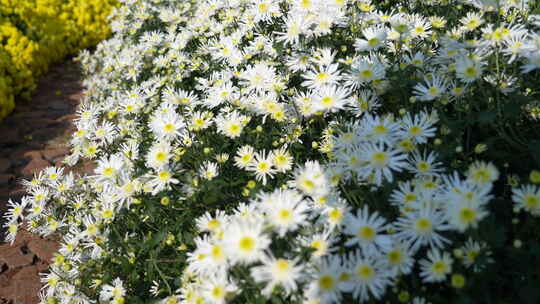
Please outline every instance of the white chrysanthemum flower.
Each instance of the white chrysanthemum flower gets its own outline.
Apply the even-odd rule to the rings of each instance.
[[[207,212],[203,215],[195,220],[197,229],[201,232],[209,231],[207,232],[217,233],[224,230],[228,222],[228,218],[224,211],[218,209],[215,216],[212,216],[211,213]]]
[[[407,165],[405,161],[407,156],[403,154],[398,150],[391,150],[383,144],[373,145],[375,144],[366,144],[360,147],[361,153],[360,159],[364,159],[367,163],[363,168],[363,172],[361,173],[361,177],[368,180],[372,178],[374,184],[381,185],[383,181],[383,178],[391,182],[393,181],[393,172],[401,172],[403,168]]]
[[[150,149],[146,157],[146,159],[148,166],[157,170],[164,167],[164,166],[168,165],[169,160],[172,156],[171,151],[171,147],[170,143],[165,141],[166,142],[160,142],[153,145]]]
[[[375,57],[360,57],[353,61],[351,68],[351,73],[346,75],[346,81],[345,85],[354,89],[361,87],[373,81],[380,80],[385,78],[386,74],[385,66]]]
[[[400,129],[398,133],[401,138],[412,139],[415,143],[422,144],[426,143],[428,138],[435,136],[436,129],[437,128],[433,126],[438,122],[438,118],[435,112],[431,114],[422,111],[416,115],[412,116],[408,113],[402,118],[402,124]]]
[[[168,112],[164,114],[158,114],[153,117],[150,122],[150,127],[156,136],[161,139],[170,140],[177,138],[181,135],[185,124],[183,120],[177,113],[173,112]]]
[[[343,268],[341,258],[335,254],[328,257],[321,259],[314,267],[305,295],[306,297],[320,300],[320,303],[339,303],[342,298],[342,290],[344,287],[341,281],[340,275]]]
[[[120,173],[124,165],[124,161],[122,157],[116,154],[112,154],[109,158],[103,158],[98,161],[97,168],[95,169],[97,182],[110,182],[114,180]]]
[[[437,154],[433,151],[428,154],[424,150],[424,153],[421,153],[417,150],[411,154],[408,160],[409,162],[406,168],[409,171],[413,173],[418,177],[425,176],[438,176],[440,171],[443,170],[439,167],[441,163],[436,161],[437,159]]]
[[[326,195],[329,191],[329,183],[323,170],[319,163],[315,161],[307,161],[303,167],[300,167],[295,170],[295,179],[291,182],[291,186],[295,187],[307,195],[315,196]]]
[[[236,110],[226,115],[218,116],[215,120],[216,124],[219,132],[232,139],[236,138],[240,136],[245,126],[249,120],[248,117],[240,114]]]
[[[319,90],[326,86],[333,85],[337,85],[339,80],[341,79],[340,72],[338,69],[338,64],[333,64],[322,67],[318,70],[311,70],[303,74],[303,78],[306,79],[301,85],[311,89]]]
[[[262,63],[260,63],[253,66],[249,66],[246,70],[242,72],[239,76],[241,80],[241,84],[245,86],[247,90],[252,91],[262,92],[267,91],[271,91],[272,85],[275,81],[276,73],[275,68]]]
[[[201,278],[201,286],[202,294],[206,300],[210,303],[219,304],[225,304],[227,299],[231,297],[232,294],[236,293],[239,289],[237,285],[223,272],[219,272],[204,278],[205,279]]]
[[[116,278],[112,283],[112,285],[106,284],[102,286],[100,293],[100,299],[103,301],[110,301],[113,299],[123,298],[126,294],[126,290],[123,286],[123,282],[120,278]]]
[[[445,280],[447,275],[452,272],[452,266],[453,260],[448,252],[442,252],[437,249],[433,249],[427,252],[427,259],[420,260],[421,271],[420,275],[424,282],[440,282]]]
[[[463,56],[456,59],[456,74],[459,79],[466,83],[471,83],[478,79],[482,76],[483,70],[482,63],[477,60],[473,60],[467,57]]]
[[[472,184],[481,186],[490,184],[496,181],[499,177],[499,172],[495,166],[491,163],[487,163],[482,161],[476,161],[470,165],[467,171],[467,181]]]
[[[349,102],[348,97],[351,92],[347,89],[342,87],[332,86],[325,86],[319,89],[314,97],[314,104],[315,110],[319,111],[328,112],[336,112],[343,109],[345,105]]]
[[[395,228],[398,232],[394,235],[398,239],[411,244],[413,251],[417,251],[421,246],[428,245],[431,247],[442,248],[449,240],[440,235],[438,231],[444,231],[449,229],[450,227],[445,220],[445,216],[443,212],[434,208],[430,205],[428,205],[416,211],[406,212],[403,217],[399,217],[395,223]]]
[[[344,283],[347,289],[350,289],[354,298],[361,303],[368,301],[370,299],[380,299],[384,294],[387,287],[391,285],[391,280],[390,273],[388,271],[386,262],[381,255],[367,254],[362,254],[359,250],[348,256],[346,264],[350,270],[350,279]]]
[[[378,25],[370,27],[363,30],[362,33],[364,35],[364,39],[357,39],[354,45],[357,51],[361,52],[364,51],[371,51],[376,50],[382,47],[386,41],[387,35],[387,29],[383,26]]]
[[[540,187],[533,185],[527,184],[517,188],[512,188],[512,199],[516,205],[519,210],[524,210],[536,216],[540,216]]]
[[[281,148],[273,150],[270,155],[272,159],[273,164],[278,172],[284,173],[290,170],[291,169],[293,164],[294,164],[292,155],[288,151],[286,146],[282,146]]]
[[[250,264],[259,260],[263,257],[263,253],[268,247],[270,243],[270,239],[263,231],[263,223],[259,222],[255,223],[250,221],[246,221],[239,219],[232,222],[224,229],[223,238],[223,244],[228,255],[233,263]]]
[[[266,185],[268,177],[272,178],[276,171],[273,164],[272,157],[271,153],[266,154],[266,151],[262,151],[256,153],[253,160],[246,169],[249,171],[255,172],[256,179]]]
[[[315,233],[314,235],[301,237],[300,240],[303,245],[313,250],[311,257],[316,260],[322,258],[326,256],[338,248],[333,247],[337,241],[336,234],[333,234],[330,230],[326,230],[319,233]]]
[[[200,166],[199,174],[202,178],[207,180],[211,180],[218,176],[219,172],[218,171],[218,167],[217,163],[209,161],[205,161],[201,167]]]
[[[242,169],[246,169],[251,166],[255,158],[255,152],[253,147],[248,145],[245,145],[238,149],[238,150],[235,157],[234,156],[235,164],[236,166]]]
[[[154,195],[170,186],[170,184],[178,184],[179,180],[173,177],[173,173],[170,168],[165,167],[154,173],[148,175],[149,179],[145,186],[148,187],[149,192],[150,192]]]
[[[260,194],[258,197],[261,203],[259,206],[266,215],[266,217],[271,225],[276,229],[279,236],[284,237],[285,233],[296,230],[300,226],[306,225],[307,211],[309,208],[307,204],[299,193],[294,190],[279,190],[279,189],[269,194]]]
[[[275,286],[280,286],[284,288],[286,294],[290,294],[296,291],[298,287],[297,281],[299,280],[304,266],[300,264],[299,259],[292,260],[281,258],[276,259],[273,255],[269,254],[270,255],[264,255],[261,261],[262,265],[251,268],[250,272],[255,281],[259,283],[265,283],[266,287],[262,290],[262,294],[268,296],[271,294]]]
[[[390,271],[395,275],[407,275],[411,273],[413,266],[415,261],[413,256],[414,254],[409,244],[404,242],[394,241],[389,249],[384,252],[385,258]]]
[[[424,84],[420,83],[414,87],[414,94],[418,100],[425,101],[430,101],[442,97],[446,92],[448,88],[445,78],[435,74],[431,74],[424,77]]]
[[[385,250],[389,248],[392,242],[391,237],[387,235],[382,234],[389,227],[386,220],[382,217],[379,216],[378,212],[374,212],[370,214],[366,204],[364,208],[357,210],[357,214],[355,215],[351,213],[346,215],[342,228],[344,233],[351,238],[346,243],[347,246],[358,245],[366,252]]]

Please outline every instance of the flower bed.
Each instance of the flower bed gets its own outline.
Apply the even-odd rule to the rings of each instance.
[[[37,77],[46,71],[50,64],[63,58],[69,54],[73,54],[84,48],[95,45],[110,35],[109,23],[107,18],[116,4],[117,0],[47,0],[43,1],[33,0],[0,0],[0,119],[7,115],[14,107],[15,96],[25,99],[29,99],[31,92],[35,89]]]
[[[82,53],[80,58],[86,74],[87,96],[81,107],[68,164],[73,165],[83,158],[97,160],[96,174],[78,179],[56,167],[47,169],[26,185],[32,195],[12,204],[8,216],[9,239],[13,239],[24,219],[35,233],[63,235],[62,246],[44,280],[48,287],[42,296],[49,303],[338,303],[366,302],[373,303],[537,303],[540,298],[537,230],[540,211],[540,143],[538,139],[540,43],[538,5],[531,1],[407,1],[237,0],[221,1],[125,0],[113,27],[114,37],[100,44],[94,54]]]

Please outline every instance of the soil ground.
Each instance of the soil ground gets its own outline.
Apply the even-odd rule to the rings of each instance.
[[[31,179],[34,174],[49,166],[60,166],[63,159],[69,152],[68,141],[75,129],[73,122],[79,102],[83,95],[83,90],[80,71],[77,63],[67,60],[54,66],[40,81],[32,99],[27,102],[19,102],[14,112],[0,122],[0,216],[6,211],[8,198],[18,202],[25,193],[19,182],[23,179]],[[38,294],[42,286],[39,275],[40,272],[46,272],[48,264],[58,248],[58,244],[54,241],[41,238],[23,231],[18,236],[13,246],[1,242],[4,236],[5,228],[1,227],[0,236],[0,303],[25,304],[34,304],[39,302]],[[93,163],[84,163],[74,169],[78,173],[83,174],[93,172]],[[0,225],[4,219],[0,217]]]

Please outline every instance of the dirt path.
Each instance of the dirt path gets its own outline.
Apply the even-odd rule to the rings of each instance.
[[[21,179],[31,179],[35,173],[51,165],[59,165],[69,150],[67,143],[75,128],[72,122],[83,91],[80,71],[77,64],[70,60],[54,65],[40,81],[32,100],[28,102],[20,102],[13,113],[0,123],[0,215],[6,211],[8,198],[18,201],[24,195],[24,191],[19,184]],[[46,270],[49,262],[57,248],[55,241],[45,240],[24,232],[19,235],[13,246],[0,243],[0,303],[29,304],[39,303],[38,295],[41,285],[38,273]],[[79,173],[94,171],[91,163],[85,163],[78,169]],[[5,229],[0,227],[0,241],[3,237]],[[1,225],[4,219],[0,218]]]

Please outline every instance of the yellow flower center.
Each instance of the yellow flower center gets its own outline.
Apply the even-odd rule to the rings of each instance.
[[[368,79],[372,77],[373,76],[373,72],[370,70],[364,70],[360,72],[360,75],[364,78]]]
[[[424,217],[417,219],[415,223],[415,228],[418,232],[425,233],[430,231],[432,227],[432,222],[427,218]]]
[[[326,107],[327,107],[331,106],[334,102],[334,99],[332,97],[326,96],[321,99],[321,103]]]
[[[388,253],[387,258],[388,256],[388,261],[392,264],[400,264],[403,259],[403,255],[401,251],[396,249],[389,252]]]
[[[477,75],[477,69],[474,67],[469,67],[465,69],[464,75],[469,78],[475,78]]]
[[[222,287],[217,286],[212,289],[212,296],[215,298],[223,298],[224,296],[224,291]]]
[[[167,157],[167,154],[163,152],[158,152],[156,155],[156,160],[161,163],[165,162]]]
[[[107,177],[109,177],[113,175],[115,170],[113,169],[115,168],[108,167],[103,170],[103,175]]]
[[[444,275],[448,270],[448,268],[446,264],[442,261],[438,261],[434,263],[433,262],[432,269],[433,273],[434,273],[439,276]]]
[[[210,230],[214,230],[220,227],[220,224],[218,220],[214,219],[213,219],[209,221],[207,225]]]
[[[536,209],[538,208],[540,204],[540,200],[537,196],[530,194],[529,194],[524,197],[524,200],[526,208],[531,209]]]
[[[374,47],[379,43],[379,39],[375,38],[370,39],[368,40],[368,44],[370,47]]]
[[[386,166],[386,165],[388,162],[389,158],[387,154],[383,152],[375,152],[372,157],[372,162],[375,166],[380,168]]]
[[[166,125],[165,123],[164,130],[166,133],[170,133],[174,131],[174,125],[171,123],[167,123]]]
[[[371,281],[375,275],[374,269],[371,266],[367,265],[364,264],[357,267],[356,272],[358,277],[363,281]]]
[[[319,279],[319,287],[323,290],[325,291],[332,290],[336,284],[335,280],[334,279],[331,275],[322,275]]]
[[[167,171],[162,171],[160,172],[159,172],[158,176],[160,180],[165,181],[169,180],[171,176],[171,174]]]
[[[278,216],[281,221],[288,222],[292,219],[292,212],[290,210],[286,209],[282,209],[278,212]]]
[[[245,252],[250,252],[254,250],[255,248],[255,241],[252,237],[248,236],[245,236],[241,238],[239,242],[239,249]]]
[[[319,72],[321,73],[317,74],[316,79],[319,81],[324,81],[328,80],[329,76],[330,75],[324,72]]]
[[[467,224],[473,222],[476,217],[476,212],[474,209],[470,208],[463,208],[460,210],[459,217],[461,222]]]
[[[375,236],[375,230],[371,227],[367,226],[363,226],[359,228],[357,235],[360,239],[368,241],[373,241],[373,240]]]
[[[212,258],[213,258],[217,260],[222,259],[224,256],[224,254],[221,246],[219,245],[214,245],[211,250],[211,254]]]
[[[418,162],[416,166],[419,171],[421,172],[425,172],[429,170],[430,168],[430,167],[429,163],[428,163],[424,161],[419,161],[421,162]]]
[[[433,87],[428,89],[428,94],[433,95],[431,96],[435,96],[439,94],[439,90],[437,88]]]

